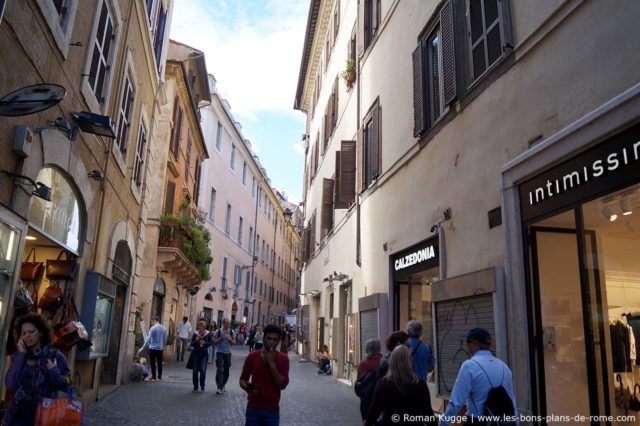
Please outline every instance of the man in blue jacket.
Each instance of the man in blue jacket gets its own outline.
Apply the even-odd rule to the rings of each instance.
[[[423,332],[423,327],[421,322],[416,320],[412,320],[407,323],[407,333],[409,337],[408,343],[412,356],[412,369],[415,374],[423,380],[427,381],[427,375],[433,371],[435,363],[435,360],[431,346],[427,343],[420,340],[420,338]]]

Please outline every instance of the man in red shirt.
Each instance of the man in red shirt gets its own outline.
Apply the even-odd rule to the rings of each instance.
[[[264,330],[264,346],[261,350],[257,350],[250,353],[245,360],[239,382],[240,387],[246,391],[248,395],[245,426],[279,426],[279,403],[281,391],[289,384],[289,359],[285,354],[277,351],[276,347],[280,339],[281,333],[279,328],[274,325],[267,325]]]

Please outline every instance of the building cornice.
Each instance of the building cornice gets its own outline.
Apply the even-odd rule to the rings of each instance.
[[[294,102],[294,109],[303,110],[302,105],[302,100],[305,87],[308,80],[308,66],[312,54],[316,32],[317,21],[322,0],[311,0],[309,10],[305,38],[302,55],[295,101]]]

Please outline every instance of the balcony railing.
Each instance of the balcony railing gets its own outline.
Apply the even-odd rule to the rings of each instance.
[[[161,221],[158,245],[158,263],[163,269],[175,276],[177,280],[194,285],[199,284],[202,280],[201,274],[198,267],[199,263],[195,255],[193,248],[193,239],[189,231],[189,227],[175,222]]]

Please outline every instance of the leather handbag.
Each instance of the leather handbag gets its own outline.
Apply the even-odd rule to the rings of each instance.
[[[73,297],[70,292],[69,292],[65,301],[63,317],[60,322],[54,326],[53,346],[58,349],[64,352],[70,351],[72,347],[80,341],[80,337],[78,333],[78,327],[73,319],[72,304]]]
[[[30,251],[26,258],[26,261],[22,262],[20,274],[20,279],[23,281],[35,282],[39,279],[42,273],[43,269],[43,262],[37,262],[36,259],[35,247],[30,250]],[[33,261],[29,261],[31,257],[33,257]]]
[[[48,259],[46,262],[46,276],[51,280],[72,280],[74,277],[77,264],[77,258],[65,250],[61,250],[56,260]],[[67,258],[62,260],[63,255]]]
[[[45,290],[39,301],[38,306],[40,309],[48,311],[55,311],[62,306],[62,296],[63,292],[62,289],[56,286],[49,285]]]

